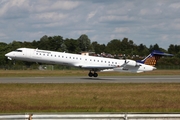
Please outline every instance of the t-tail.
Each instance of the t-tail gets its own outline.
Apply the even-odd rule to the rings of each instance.
[[[154,51],[150,53],[147,57],[142,60],[138,60],[137,62],[142,63],[148,65],[155,66],[158,60],[163,56],[173,56],[173,54],[170,54],[166,53],[156,50],[154,50]]]

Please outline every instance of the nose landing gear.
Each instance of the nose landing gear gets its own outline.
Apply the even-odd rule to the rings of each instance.
[[[88,73],[89,78],[90,77],[94,76],[92,77],[98,77],[98,73],[95,72],[95,70],[93,74],[91,71]]]

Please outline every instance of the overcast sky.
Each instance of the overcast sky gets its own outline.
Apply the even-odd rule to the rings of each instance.
[[[29,41],[38,40],[45,35],[50,36],[59,35],[64,38],[71,38],[76,39],[80,37],[80,35],[84,34],[88,35],[91,42],[96,41],[101,44],[107,44],[110,40],[114,39],[118,39],[122,40],[125,36],[130,40],[134,40],[134,43],[138,45],[142,43],[148,47],[157,43],[161,47],[167,49],[170,44],[180,45],[180,0],[0,0],[0,42],[4,42],[9,43],[14,40],[21,41]]]

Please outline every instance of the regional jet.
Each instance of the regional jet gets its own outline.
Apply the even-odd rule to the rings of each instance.
[[[138,61],[127,59],[117,59],[101,57],[93,56],[82,55],[78,54],[74,54],[62,52],[57,52],[53,51],[36,49],[26,48],[19,48],[16,50],[5,54],[6,57],[11,60],[19,60],[33,62],[42,63],[53,64],[57,64],[71,66],[77,67],[90,70],[89,71],[88,76],[91,77],[97,77],[98,75],[97,71],[110,71],[129,72],[138,73],[155,70],[156,68],[155,66],[160,57],[165,56],[174,56],[171,54],[166,53],[159,51],[154,51],[148,55],[145,59]]]

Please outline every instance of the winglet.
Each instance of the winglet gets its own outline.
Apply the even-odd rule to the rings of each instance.
[[[170,54],[166,53],[156,50],[154,50],[154,51],[150,53],[147,57],[142,60],[138,60],[137,62],[149,65],[154,66],[155,66],[158,60],[163,56],[173,56],[173,54]]]

